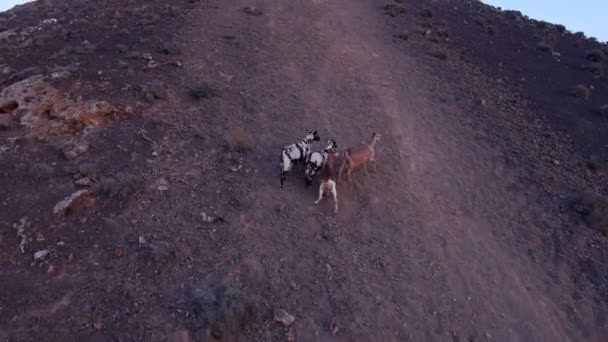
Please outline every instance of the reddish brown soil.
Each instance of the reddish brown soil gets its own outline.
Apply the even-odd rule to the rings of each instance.
[[[50,75],[59,66],[73,65],[71,76],[52,83],[69,96],[106,100],[120,110],[110,123],[70,136],[32,136],[19,124],[0,133],[0,341],[206,341],[218,329],[223,340],[372,341],[602,341],[608,333],[608,240],[588,226],[569,206],[570,194],[581,191],[606,193],[607,121],[594,110],[608,100],[608,83],[579,68],[594,42],[515,21],[474,1],[420,1],[392,17],[375,1],[180,1],[168,8],[162,1],[40,1],[0,14],[0,25],[17,33],[4,39],[0,60],[13,71],[0,79],[3,88],[30,74]],[[330,198],[315,206],[316,190],[306,191],[301,168],[289,173],[284,191],[279,190],[279,151],[283,145],[300,140],[308,129],[319,129],[323,142],[334,137],[341,149],[368,139],[373,131],[383,134],[376,151],[377,172],[357,173],[352,184],[338,183],[340,212],[335,216]],[[98,180],[127,173],[142,178],[117,197],[97,192],[93,203],[71,211],[64,218],[53,214],[54,205],[78,189],[71,170],[89,162],[99,165]],[[61,158],[58,149],[67,139],[84,139],[92,146],[85,155],[72,161]],[[227,133],[242,128],[254,141],[251,152],[230,152]],[[535,47],[544,34],[557,40],[560,62]],[[595,86],[589,103],[571,96],[570,91],[580,82]],[[209,98],[193,99],[188,90],[207,82],[217,91]],[[288,327],[273,319],[281,309],[296,317]],[[52,29],[27,30],[48,18],[59,19]],[[27,240],[22,254],[17,229],[24,217]],[[147,53],[161,66],[150,68],[146,59],[126,56]],[[155,100],[145,90],[152,85],[164,91]],[[34,253],[45,248],[50,254],[41,261],[34,261]],[[262,15],[247,14],[242,8],[254,4]],[[33,164],[48,165],[55,171],[41,174]],[[95,45],[94,51],[79,50],[85,40]],[[474,20],[496,27],[493,36]],[[164,45],[173,43],[178,49],[162,52]]]

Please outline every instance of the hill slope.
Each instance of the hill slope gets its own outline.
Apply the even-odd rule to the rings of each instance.
[[[547,24],[533,23],[515,12],[503,13],[474,1],[390,3],[388,7],[366,0],[343,3],[319,0],[277,3],[236,1],[112,1],[37,1],[0,15],[2,51],[0,161],[2,204],[0,229],[0,337],[10,340],[149,340],[153,341],[226,340],[600,340],[608,331],[606,319],[608,311],[608,242],[571,208],[572,194],[586,191],[606,194],[606,120],[595,111],[608,94],[606,80],[580,68],[589,50],[605,48]],[[306,191],[300,167],[289,173],[284,191],[278,188],[278,156],[281,146],[301,140],[309,129],[319,129],[323,142],[333,137],[341,150],[379,133],[377,170],[356,173],[354,183],[338,183],[340,212],[333,216],[331,199],[315,207],[316,190]],[[579,82],[593,87],[588,102],[569,94]],[[550,41],[557,54],[538,50],[539,40]]]

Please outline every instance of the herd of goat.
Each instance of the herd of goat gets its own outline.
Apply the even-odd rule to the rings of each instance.
[[[344,174],[349,181],[354,169],[363,166],[365,175],[367,172],[367,162],[374,162],[374,171],[376,167],[375,158],[375,145],[381,139],[379,134],[373,133],[369,142],[349,148],[345,152],[344,158],[338,172],[336,172],[335,163],[339,155],[336,141],[332,139],[328,141],[328,145],[323,150],[313,153],[311,148],[313,143],[320,140],[319,132],[315,131],[309,133],[302,141],[283,147],[281,154],[280,168],[281,168],[280,186],[282,190],[287,174],[296,163],[304,162],[305,166],[305,179],[307,188],[311,188],[314,176],[318,174],[320,179],[319,196],[314,203],[319,204],[325,193],[331,193],[334,200],[334,212],[338,213],[338,205],[336,183],[341,179]]]

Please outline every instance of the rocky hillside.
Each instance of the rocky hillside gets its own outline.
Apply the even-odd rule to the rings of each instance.
[[[119,341],[333,341],[337,340],[602,341],[608,332],[608,134],[608,46],[562,26],[531,19],[516,11],[505,11],[471,0],[431,1],[306,1],[292,2],[193,0],[162,1],[150,0],[38,0],[0,14],[0,339],[10,341],[50,340]],[[284,191],[278,188],[280,147],[298,141],[315,128],[322,137],[312,148],[319,151],[329,139],[336,139],[340,153],[380,132],[375,167],[355,173],[353,182],[338,182],[339,213],[334,216],[331,198],[315,206],[318,182],[307,191],[301,165],[289,173]]]

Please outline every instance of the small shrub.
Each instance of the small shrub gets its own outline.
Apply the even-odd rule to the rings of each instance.
[[[252,6],[248,6],[243,9],[244,13],[245,13],[252,16],[258,16],[262,15],[262,11],[257,8],[258,7]]]
[[[243,340],[242,335],[247,328],[263,316],[264,312],[258,297],[250,294],[228,284],[220,286],[192,299],[192,319],[196,330],[205,331],[205,337],[198,340],[213,340],[236,341]]]
[[[229,130],[227,137],[227,142],[228,146],[231,151],[240,152],[247,152],[252,150],[254,146],[253,140],[245,131],[245,130],[239,127],[237,127]]]
[[[556,24],[555,27],[558,32],[563,34],[564,33],[566,32],[566,28],[565,26],[560,24]]]
[[[580,84],[576,86],[574,90],[574,95],[578,98],[584,99],[585,100],[589,100],[591,96],[591,90],[586,85]]]
[[[440,60],[447,60],[448,56],[446,52],[444,51],[435,51],[437,52],[433,52],[432,55]]]
[[[189,91],[189,95],[195,99],[199,100],[205,98],[203,99],[208,99],[216,95],[217,94],[217,90],[211,85],[207,82],[203,82],[202,84],[192,87]]]
[[[577,196],[572,203],[573,209],[581,215],[588,226],[596,230],[608,238],[608,197],[593,193],[584,193]]]
[[[594,62],[595,63],[590,63],[583,65],[583,69],[591,72],[596,76],[600,77],[604,75],[604,66],[602,63]]]
[[[543,41],[544,42],[539,42],[537,45],[537,49],[544,52],[552,52],[553,50],[553,49],[552,45],[547,42]]]
[[[405,34],[401,33],[403,34],[398,34],[394,36],[396,38],[402,41],[408,41],[409,38],[407,34]]]
[[[586,59],[592,62],[598,63],[602,63],[607,61],[608,59],[608,55],[605,54],[605,52],[599,49],[589,51],[586,56]]]
[[[535,24],[537,28],[546,29],[549,25],[550,24],[545,21],[541,21],[543,20],[540,21],[536,21]]]
[[[508,10],[504,12],[507,17],[508,18],[512,20],[522,20],[522,13],[519,11],[512,10]]]
[[[391,3],[393,4],[388,4],[383,7],[385,14],[391,16],[391,17],[395,17],[401,14],[405,13],[405,7],[399,3]]]
[[[433,14],[431,10],[427,9],[424,9],[419,13],[421,17],[428,18],[432,18],[433,16]]]
[[[496,29],[495,26],[490,25],[486,27],[486,32],[489,34],[494,35],[496,33]]]
[[[599,109],[599,113],[606,118],[608,118],[608,104],[603,104]]]
[[[126,173],[119,173],[118,175],[103,178],[95,187],[93,191],[95,195],[110,197],[120,197],[125,198],[138,190],[141,186],[143,182],[143,177]]]

